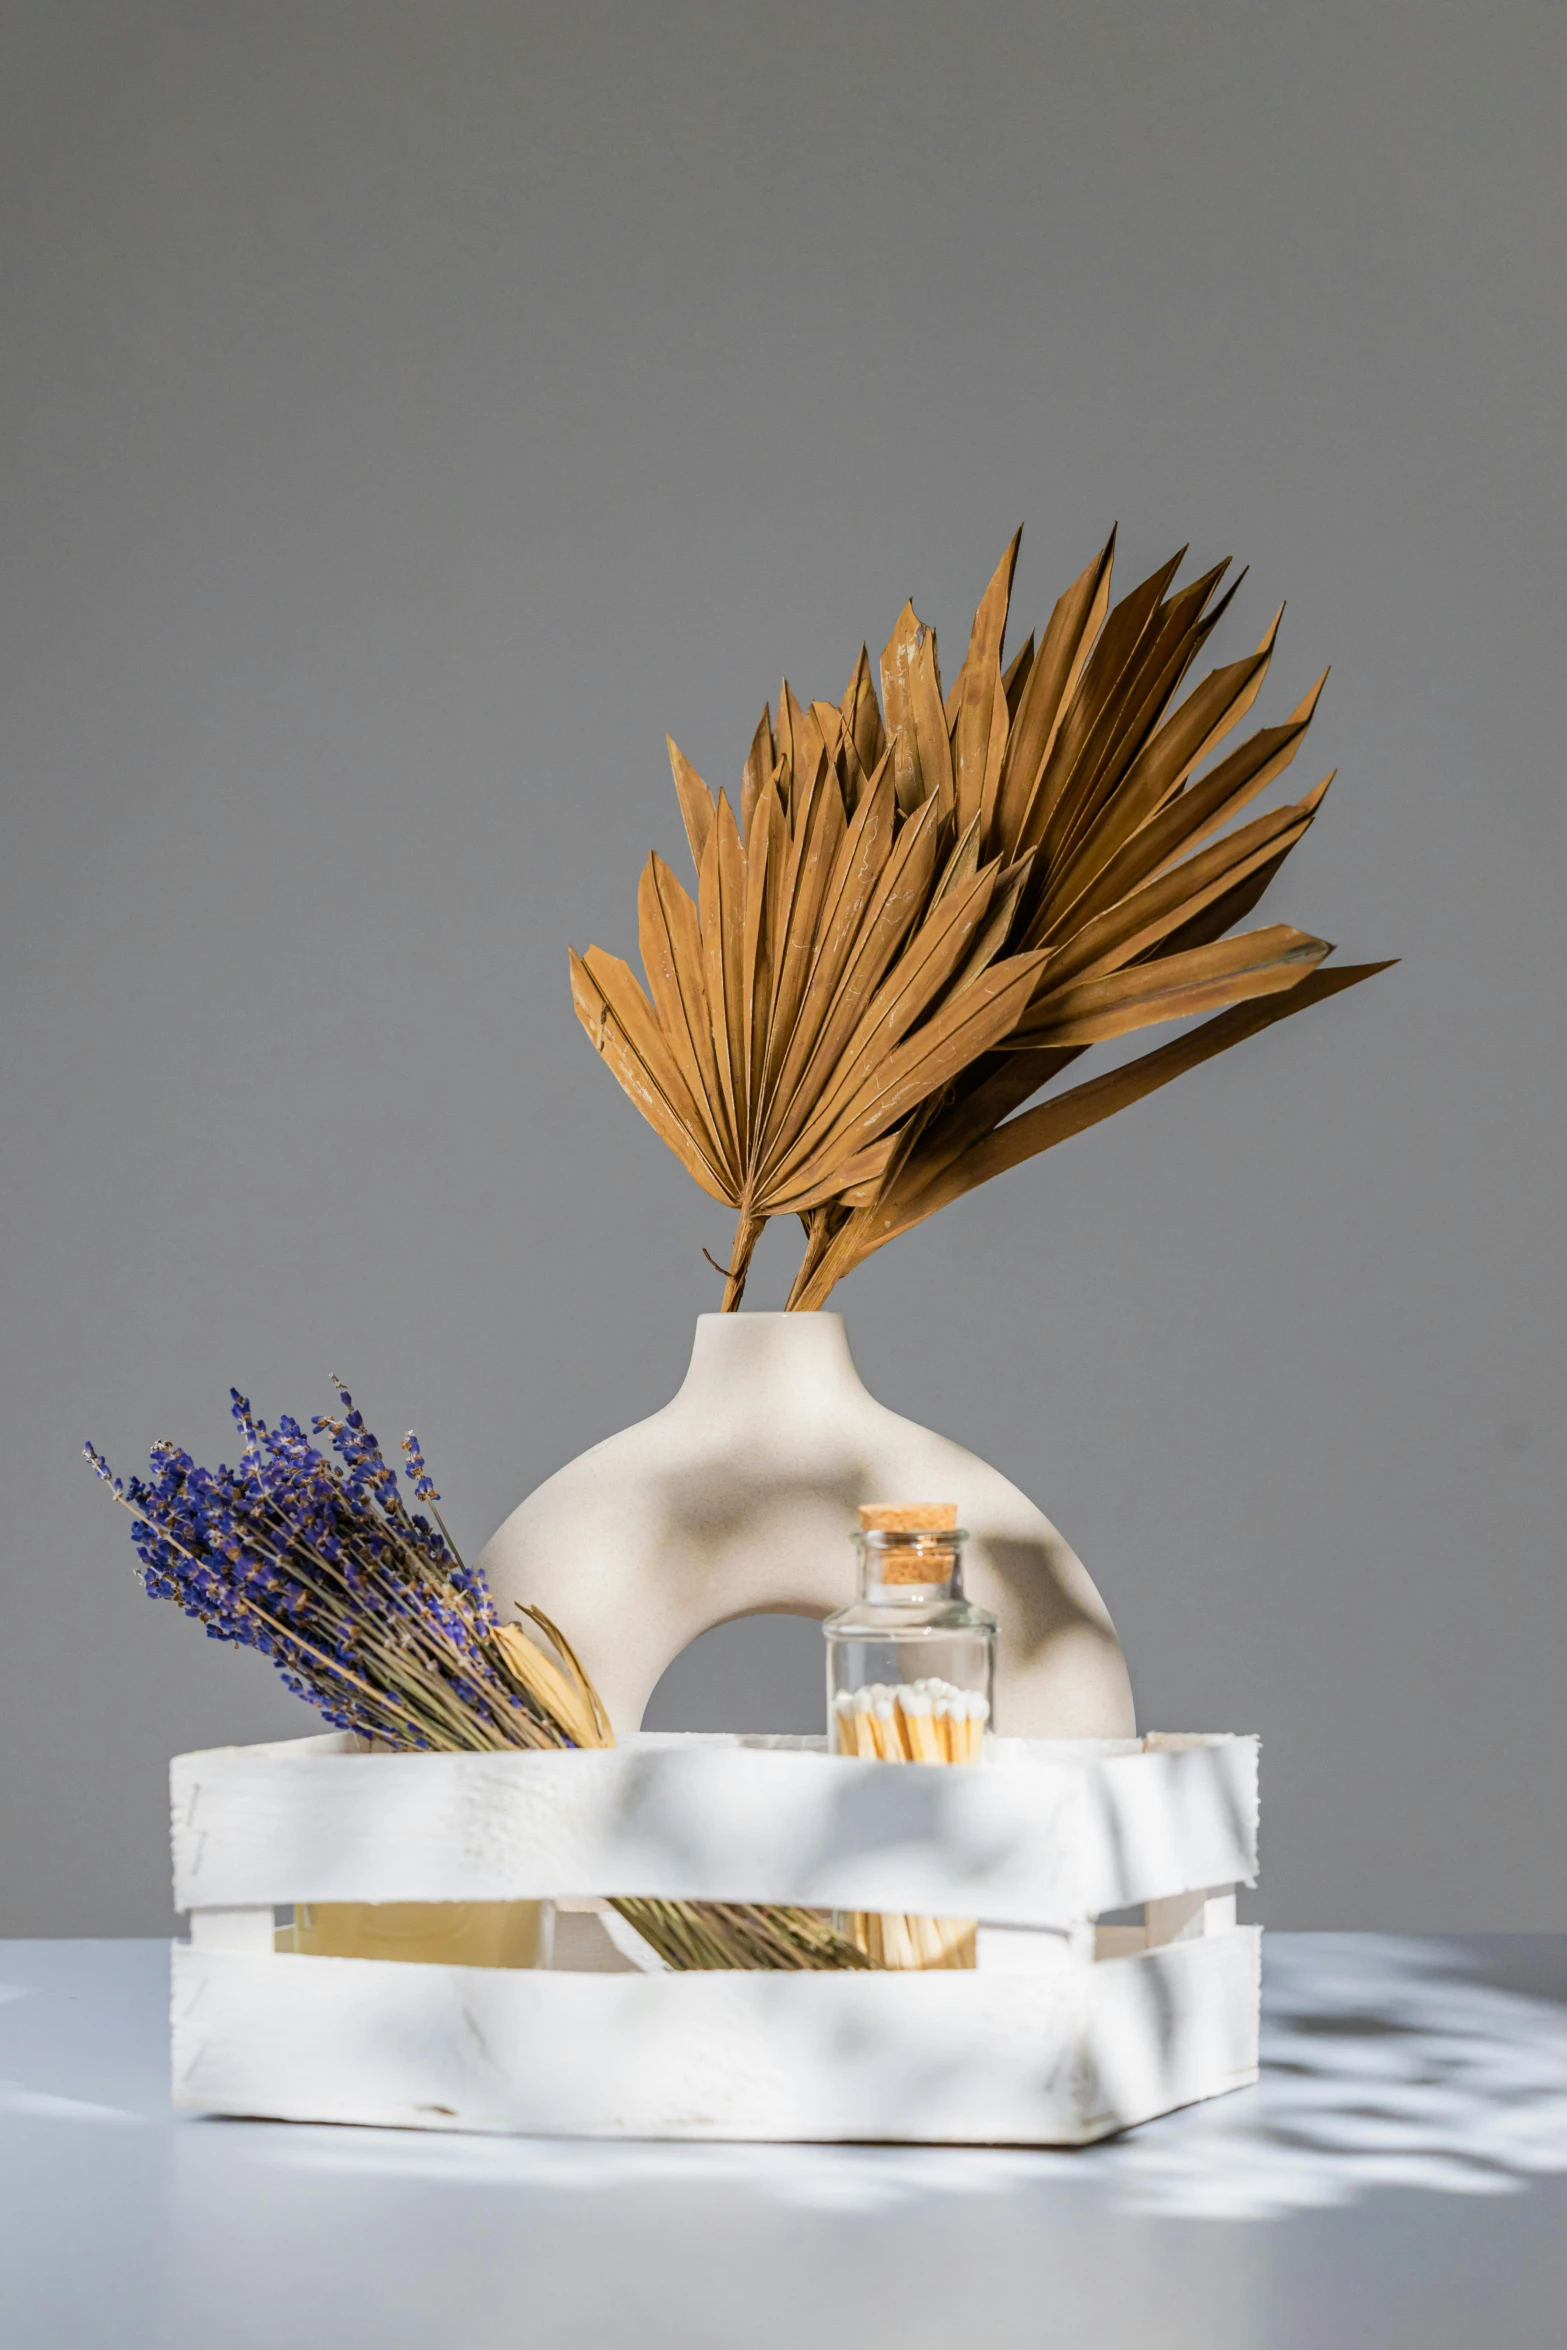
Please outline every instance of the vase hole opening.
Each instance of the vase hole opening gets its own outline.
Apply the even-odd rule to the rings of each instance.
[[[704,1632],[688,1644],[663,1673],[644,1711],[641,1727],[648,1732],[686,1731],[821,1735],[824,1724],[823,1640],[818,1622],[798,1614],[768,1611],[742,1616]]]

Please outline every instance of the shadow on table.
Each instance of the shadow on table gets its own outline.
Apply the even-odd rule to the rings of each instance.
[[[1140,2208],[1223,2218],[1259,2217],[1353,2202],[1373,2188],[1402,2187],[1471,2195],[1505,2193],[1546,2174],[1567,2172],[1567,2005],[1508,1984],[1508,1936],[1490,1947],[1379,1936],[1277,1936],[1267,1943],[1262,2082],[1255,2089],[1163,2121],[1089,2154],[1086,2161]]]

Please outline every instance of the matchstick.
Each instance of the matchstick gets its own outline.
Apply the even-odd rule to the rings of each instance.
[[[838,1751],[847,1755],[896,1762],[971,1764],[981,1761],[990,1703],[981,1692],[963,1690],[935,1676],[908,1684],[868,1683],[853,1691],[838,1691],[833,1700],[833,1732]],[[874,1965],[892,1971],[971,1968],[977,1963],[974,1921],[876,1913],[851,1913],[845,1927]]]

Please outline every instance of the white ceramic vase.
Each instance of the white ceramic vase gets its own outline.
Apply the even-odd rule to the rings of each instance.
[[[487,1545],[481,1561],[504,1615],[516,1599],[538,1605],[571,1638],[619,1730],[634,1728],[663,1672],[694,1638],[724,1621],[771,1610],[821,1618],[847,1602],[856,1587],[850,1536],[862,1501],[955,1501],[969,1533],[965,1583],[972,1597],[999,1617],[996,1724],[1005,1734],[1052,1737],[1131,1736],[1135,1717],[1126,1667],[1108,1612],[1082,1564],[1043,1514],[1001,1474],[958,1445],[882,1407],[862,1386],[836,1313],[742,1313],[700,1315],[689,1370],[675,1398],[658,1413],[595,1446],[549,1479],[516,1509]]]

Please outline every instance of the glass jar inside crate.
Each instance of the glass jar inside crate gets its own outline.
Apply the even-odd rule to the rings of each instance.
[[[978,1762],[992,1717],[997,1619],[964,1598],[962,1582],[964,1531],[957,1527],[955,1505],[867,1505],[861,1514],[859,1595],[855,1602],[825,1621],[829,1745],[835,1752],[879,1759],[937,1763]]]

